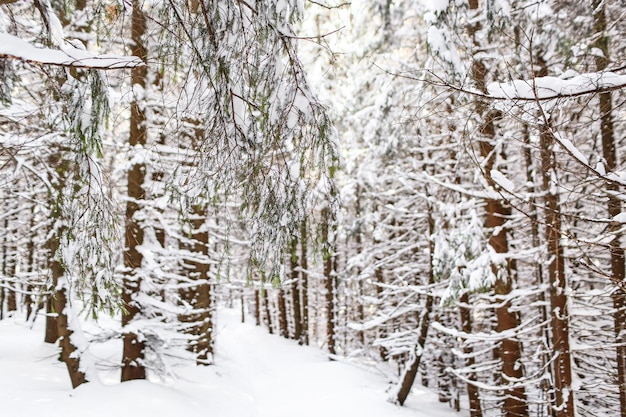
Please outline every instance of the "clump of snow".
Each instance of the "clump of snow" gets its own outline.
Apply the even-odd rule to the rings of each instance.
[[[501,187],[506,191],[510,193],[513,193],[515,187],[513,182],[511,181],[507,178],[501,172],[497,170],[491,170],[490,174],[492,179]]]
[[[605,89],[626,86],[626,75],[622,75],[611,72],[592,72],[578,75],[566,78],[550,76],[540,77],[529,80],[516,80],[504,83],[492,83],[488,85],[488,94],[494,98],[532,100],[544,100],[590,93]]]

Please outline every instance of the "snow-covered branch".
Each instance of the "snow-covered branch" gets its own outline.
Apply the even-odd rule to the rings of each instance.
[[[145,65],[138,57],[110,55],[106,54],[98,55],[67,45],[61,49],[39,48],[34,46],[26,41],[8,33],[0,33],[0,57],[16,59],[22,61],[38,64],[77,68],[89,68],[106,70],[115,69],[130,68]]]
[[[522,100],[534,101],[576,97],[592,93],[598,93],[616,90],[626,87],[626,75],[622,75],[611,72],[594,72],[577,75],[569,78],[563,78],[551,76],[539,77],[528,80],[519,80],[503,83],[491,83],[488,87],[489,98],[499,99]]]

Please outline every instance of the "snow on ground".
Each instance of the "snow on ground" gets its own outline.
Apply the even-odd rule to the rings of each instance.
[[[283,339],[249,323],[240,324],[237,310],[221,310],[219,315],[216,364],[208,367],[187,366],[176,369],[179,378],[162,383],[136,381],[117,384],[117,372],[101,371],[102,383],[89,383],[72,391],[64,365],[56,360],[56,348],[43,343],[43,318],[39,319],[33,331],[19,319],[0,320],[0,402],[3,416],[90,417],[115,417],[125,415],[140,417],[202,416],[221,417],[332,417],[336,416],[383,417],[444,417],[459,416],[445,405],[439,404],[433,393],[416,388],[402,408],[386,401],[387,380],[378,373],[341,361],[330,361],[325,353],[317,348],[298,346],[295,342]],[[113,361],[121,344],[115,343],[95,350],[95,356]]]

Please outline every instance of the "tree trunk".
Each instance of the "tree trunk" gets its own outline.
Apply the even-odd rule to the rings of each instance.
[[[324,262],[325,302],[326,318],[326,340],[329,353],[336,354],[335,306],[335,275],[336,269],[335,260],[336,258],[334,240],[334,225],[332,225],[330,209],[327,207],[322,210],[322,244],[326,246],[323,252]]]
[[[510,301],[505,301],[512,288],[512,281],[510,260],[507,260],[505,271],[499,271],[497,265],[492,265],[492,270],[497,279],[494,285],[496,305],[497,331],[501,333],[508,333],[519,326],[519,319],[516,314],[510,311],[511,305]],[[481,137],[479,144],[480,155],[483,159],[483,175],[490,187],[497,190],[497,185],[491,176],[496,160],[494,139],[496,131],[495,120],[498,115],[494,112],[488,112],[485,103],[478,101],[477,106],[477,113],[484,121],[480,129]],[[506,220],[510,215],[510,209],[499,199],[486,198],[485,227],[490,231],[489,244],[496,253],[504,254],[508,253],[508,241],[507,232],[504,227]],[[500,358],[502,362],[502,372],[504,381],[517,381],[523,377],[521,362],[521,344],[515,339],[510,337],[502,340],[500,347]],[[503,387],[504,393],[504,412],[506,417],[528,416],[525,391],[523,386],[510,387],[510,383],[506,382]],[[487,93],[486,83],[487,77],[487,69],[482,60],[476,58],[472,66],[472,77],[481,91]],[[478,4],[472,2],[470,8],[478,9]],[[476,30],[473,26],[470,31],[473,37]]]
[[[254,311],[255,323],[256,327],[261,325],[260,307],[260,291],[257,287],[254,290]]]
[[[46,295],[45,305],[46,311],[46,317],[45,330],[44,341],[51,344],[56,343],[59,337],[57,322],[57,315],[54,309],[53,304],[53,293]]]
[[[291,243],[290,253],[291,285],[292,305],[291,305],[293,314],[294,330],[293,339],[301,342],[302,334],[302,320],[299,282],[300,284],[300,274],[298,270],[299,266],[298,251],[298,241],[294,238]]]
[[[194,252],[202,256],[204,260],[196,261],[192,262],[194,273],[193,279],[200,283],[193,288],[194,295],[192,305],[195,312],[194,317],[196,324],[194,328],[194,333],[198,338],[196,344],[197,364],[209,364],[213,353],[213,346],[214,342],[213,337],[213,315],[212,290],[208,274],[209,269],[208,260],[209,250],[208,252],[209,239],[208,232],[205,228],[207,214],[205,207],[196,207],[194,210],[194,217],[191,222],[194,229],[192,234],[192,238],[194,242]]]
[[[404,404],[413,385],[420,365],[423,352],[425,346],[430,325],[430,319],[433,307],[434,298],[430,291],[427,294],[424,307],[421,312],[419,323],[418,337],[417,344],[408,361],[401,379],[400,387],[396,395],[395,401],[400,405]],[[429,286],[435,283],[435,278],[433,272],[434,241],[431,238],[434,232],[434,220],[430,203],[428,203],[429,249],[429,255],[430,259],[428,284]],[[427,190],[427,198],[429,197]]]
[[[134,163],[128,174],[128,200],[126,208],[126,225],[124,259],[125,271],[123,281],[122,299],[125,310],[122,315],[122,325],[125,329],[140,312],[139,307],[134,298],[140,292],[141,279],[138,273],[142,265],[142,256],[137,248],[143,243],[144,233],[141,226],[135,217],[145,196],[143,188],[146,168],[143,163]],[[127,381],[137,379],[146,379],[146,370],[143,362],[145,344],[134,331],[124,330],[121,381]],[[146,51],[143,41],[143,37],[146,30],[146,20],[141,8],[139,0],[132,0],[131,35],[132,40],[131,49],[132,54],[146,61]],[[146,116],[143,109],[143,105],[135,99],[131,104],[129,146],[145,146],[147,133],[146,128]],[[146,66],[133,68],[131,72],[131,83],[146,88]]]
[[[289,336],[287,317],[286,311],[285,290],[281,287],[278,291],[277,299],[278,307],[279,318],[278,322],[279,328],[279,334],[281,337],[288,338]]]
[[[269,304],[270,299],[269,301],[268,291],[264,288],[262,283],[261,291],[262,293],[263,302],[265,309],[265,316],[267,323],[266,322],[269,334],[273,334],[273,324],[270,305]]]
[[[355,310],[356,316],[354,319],[356,323],[363,323],[365,319],[363,301],[362,302],[363,286],[363,281],[360,277],[361,272],[361,268],[357,268],[353,276],[357,277],[353,281],[356,307]],[[355,252],[360,255],[363,249],[362,241],[361,220],[361,196],[362,194],[360,184],[357,183],[355,194],[355,220],[357,224],[355,232]],[[357,339],[362,348],[365,344],[365,332],[362,330],[357,330]]]
[[[467,385],[467,389],[469,399],[470,417],[482,417],[482,408],[480,400],[478,387],[474,384],[471,383],[471,381],[476,381],[476,375],[473,373],[469,373],[467,377],[470,381]],[[469,294],[465,291],[459,299],[460,303],[461,330],[467,334],[471,334],[472,330],[471,309],[468,307],[469,303]],[[465,362],[465,366],[472,368],[475,364],[475,361],[473,355],[473,349],[468,345],[466,340],[463,352],[466,357]]]
[[[553,151],[555,140],[549,125],[542,125],[540,135],[540,143],[542,166],[543,191],[545,192],[545,215],[548,267],[552,338],[553,354],[553,373],[555,396],[555,407],[557,417],[574,417],[574,394],[572,390],[572,373],[569,340],[569,320],[566,291],[567,283],[564,271],[564,262],[563,249],[560,242],[561,236],[561,215],[559,205],[559,197],[552,182],[552,177],[556,172],[556,163]]]
[[[7,312],[10,316],[12,313],[17,311],[17,295],[16,290],[18,287],[18,283],[15,276],[16,272],[16,265],[17,261],[16,256],[16,249],[13,243],[6,244],[5,259],[5,271],[4,275],[9,278],[7,292]],[[8,230],[9,223],[8,219],[5,219],[5,230]]]
[[[68,315],[66,309],[72,308],[67,304],[67,291],[63,276],[64,270],[58,261],[53,261],[53,264],[58,264],[58,266],[53,266],[53,282],[56,287],[54,298],[54,307],[57,313],[57,324],[59,339],[59,344],[61,351],[60,359],[66,364],[73,389],[88,381],[85,374],[80,368],[80,357],[76,347],[73,343],[71,339],[74,332],[69,326]],[[61,275],[57,275],[60,271]]]
[[[620,417],[626,417],[626,291],[624,286],[625,270],[625,255],[621,243],[622,236],[620,223],[612,222],[606,232],[614,236],[609,244],[611,260],[611,279],[615,287],[611,297],[613,302],[616,344],[617,377],[620,405]],[[614,130],[612,92],[599,93],[599,105],[601,125],[601,136],[603,155],[606,165],[606,172],[614,172],[617,168],[617,150]],[[608,66],[610,57],[609,52],[609,40],[606,33],[607,25],[605,11],[605,2],[600,0],[593,0],[594,18],[594,35],[598,37],[595,43],[595,47],[602,51],[602,55],[596,54],[595,58],[597,71],[604,71]],[[608,212],[610,220],[620,214],[622,209],[619,186],[613,182],[606,185],[608,200]]]
[[[39,309],[38,306],[38,302],[33,295],[35,292],[35,285],[29,284],[26,288],[27,290],[24,299],[26,306],[27,321],[34,322],[37,313]],[[30,276],[36,269],[34,264],[35,260],[35,236],[31,234],[28,241],[27,248],[26,273]],[[30,213],[29,230],[34,230],[35,224],[35,212],[34,214],[35,205],[31,205]]]
[[[306,220],[303,220],[301,225],[300,244],[300,255],[301,277],[301,287],[302,309],[302,333],[301,344],[308,345],[309,343],[309,323],[308,278],[308,248],[307,241],[308,237],[307,230],[307,224]]]
[[[519,317],[511,310],[511,302],[506,298],[512,290],[513,277],[510,260],[507,260],[505,271],[499,271],[497,265],[492,265],[492,271],[496,277],[494,285],[496,307],[497,327],[497,332],[506,334],[515,329],[519,326]],[[503,205],[502,201],[493,199],[487,199],[485,227],[493,232],[489,239],[489,244],[496,253],[508,254],[508,242],[507,233],[504,227],[506,220],[510,215],[510,210]],[[523,377],[521,362],[521,347],[519,341],[512,337],[506,337],[501,342],[499,351],[502,362],[503,381],[518,381]],[[503,388],[504,392],[504,411],[506,417],[528,416],[525,390],[523,386],[517,385],[513,382],[513,388],[508,382],[504,382]],[[485,170],[488,174],[491,170],[493,154],[493,146],[484,140],[480,146],[482,156],[492,160],[485,164]],[[491,186],[495,185],[491,176],[487,174],[487,179]],[[493,132],[493,126],[489,129]]]
[[[58,150],[51,158],[50,165],[54,167],[58,176],[51,181],[53,185],[49,201],[51,209],[52,229],[47,243],[49,268],[51,274],[52,294],[49,304],[55,316],[54,320],[50,320],[49,325],[56,325],[56,332],[51,329],[46,331],[46,341],[51,341],[53,336],[57,336],[61,350],[59,359],[66,364],[73,389],[87,381],[85,374],[80,368],[80,355],[71,339],[73,332],[69,325],[67,311],[70,307],[67,301],[67,287],[65,281],[65,270],[59,256],[60,240],[66,229],[60,203],[63,199],[63,188],[70,165],[68,161],[63,158],[62,150]]]
[[[533,159],[532,150],[533,146],[530,142],[530,133],[527,125],[524,125],[524,156],[526,172],[526,181],[529,185],[527,193],[528,197],[528,215],[530,222],[532,242],[532,248],[540,248],[539,217],[535,195],[536,191],[534,184],[535,173],[533,167]],[[547,368],[550,361],[550,357],[549,352],[551,345],[549,330],[545,325],[538,330],[547,350],[541,354],[541,365]],[[545,291],[541,291],[538,295],[541,307],[539,309],[541,316],[541,322],[548,323],[548,318],[549,314]],[[538,288],[544,287],[544,272],[542,262],[535,262],[534,272],[535,276],[535,283]],[[540,386],[545,398],[551,398],[553,389],[550,379],[545,378],[541,381]],[[554,409],[549,409],[550,415],[554,417]]]
[[[16,293],[14,288],[17,284],[15,277],[15,248],[9,241],[8,236],[12,236],[9,230],[9,219],[5,217],[3,224],[5,234],[3,238],[2,251],[2,267],[1,271],[5,279],[6,288],[0,288],[3,294],[2,304],[0,306],[0,310],[4,310],[4,303],[6,300],[6,307],[7,315],[10,316],[12,312],[17,311],[17,304]],[[4,312],[0,312],[1,317]]]

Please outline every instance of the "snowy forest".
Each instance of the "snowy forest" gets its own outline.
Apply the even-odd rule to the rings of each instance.
[[[28,327],[42,343],[52,346],[70,387],[93,386],[106,368],[123,385],[132,380],[168,381],[184,366],[210,369],[219,366],[220,310],[235,309],[237,319],[301,349],[312,346],[330,362],[349,363],[385,374],[380,400],[400,409],[416,390],[426,390],[454,416],[626,417],[626,211],[626,3],[617,0],[0,0],[0,322]],[[104,346],[116,346],[113,360],[96,354]]]

